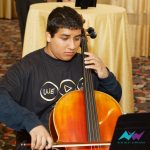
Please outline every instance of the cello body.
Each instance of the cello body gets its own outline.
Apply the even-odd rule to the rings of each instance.
[[[87,133],[86,122],[86,113],[84,96],[84,92],[82,91],[76,90],[78,91],[73,91],[68,93],[61,97],[61,98],[57,103],[49,119],[49,125],[51,133],[52,136],[55,142],[60,143],[88,143]],[[110,96],[109,95],[102,92],[96,91],[94,91],[96,108],[97,112],[99,129],[100,131],[100,143],[107,142],[111,142],[117,119],[121,114],[121,110],[119,105],[117,101]],[[91,147],[80,147],[76,148],[66,148],[69,149],[82,149],[82,150],[86,149],[91,149]],[[95,149],[103,150],[107,150],[110,148],[108,147],[99,147]],[[90,131],[93,132],[95,131]]]

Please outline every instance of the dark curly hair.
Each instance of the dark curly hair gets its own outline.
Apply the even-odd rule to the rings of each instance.
[[[72,8],[65,6],[61,7],[58,7],[56,8],[49,14],[47,24],[47,33],[48,31],[51,35],[53,37],[58,30],[60,28],[77,29],[81,29],[82,31],[83,27],[83,23],[84,23],[82,16],[79,14]]]

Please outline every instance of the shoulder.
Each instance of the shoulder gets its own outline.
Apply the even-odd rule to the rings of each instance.
[[[33,61],[33,62],[37,60],[38,59],[40,59],[42,54],[43,48],[38,50],[37,50],[30,53],[25,56],[20,60],[23,61]]]
[[[33,66],[38,65],[38,64],[40,61],[40,59],[42,54],[42,50],[44,49],[40,49],[38,50],[37,50],[25,56],[16,62],[10,69],[11,70],[16,70],[16,71],[18,70],[20,72],[24,72],[24,73],[32,70]]]
[[[43,48],[38,50],[37,50],[31,53],[30,53],[22,58],[20,61],[20,63],[25,64],[31,65],[29,64],[33,65],[33,64],[38,62],[43,58],[41,58],[43,50]]]

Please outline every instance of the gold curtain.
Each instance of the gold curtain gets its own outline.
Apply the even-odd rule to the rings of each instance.
[[[0,0],[0,18],[4,18],[9,19],[15,18],[17,15],[16,16],[15,4],[15,0]]]
[[[150,56],[150,0],[98,0],[98,3],[102,3],[114,5],[120,6],[126,8],[127,12],[128,20],[128,42],[129,50],[131,51],[131,55],[136,57],[143,56]]]

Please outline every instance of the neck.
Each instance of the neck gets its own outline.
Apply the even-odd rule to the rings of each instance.
[[[44,51],[45,53],[53,58],[54,58],[54,57],[49,48],[48,47],[47,45],[44,49]]]

